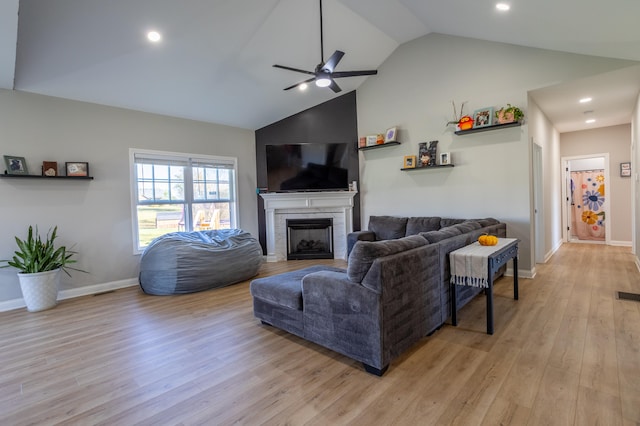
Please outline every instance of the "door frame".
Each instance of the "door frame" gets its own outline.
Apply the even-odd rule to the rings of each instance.
[[[605,201],[603,204],[603,209],[606,213],[605,238],[604,244],[610,245],[611,235],[611,228],[612,206],[609,201],[610,195],[610,164],[609,153],[600,153],[596,154],[590,154],[575,156],[565,156],[561,157],[562,175],[562,223],[563,241],[567,242],[571,242],[571,235],[569,231],[570,222],[569,217],[571,210],[569,196],[570,162],[573,160],[581,160],[593,158],[604,158],[605,194]],[[598,243],[589,241],[579,241],[585,243]]]

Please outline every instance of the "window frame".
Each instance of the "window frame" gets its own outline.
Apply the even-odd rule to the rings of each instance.
[[[208,163],[224,165],[231,171],[229,183],[229,209],[231,228],[239,228],[238,183],[238,157],[215,156],[209,155],[129,148],[130,176],[130,193],[132,240],[134,255],[141,254],[146,247],[140,247],[140,234],[138,226],[138,206],[146,204],[138,202],[138,184],[136,158],[152,159],[178,163],[184,163],[184,201],[172,201],[164,202],[155,200],[153,204],[183,204],[185,208],[185,230],[190,230],[192,226],[192,208],[194,204],[215,203],[217,200],[194,200],[194,189],[193,168],[202,167]],[[219,191],[220,183],[218,179],[217,184]]]

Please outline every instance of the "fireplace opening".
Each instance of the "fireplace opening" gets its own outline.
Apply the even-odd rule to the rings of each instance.
[[[287,259],[292,260],[315,259],[334,259],[333,244],[333,219],[327,218],[325,219],[286,219],[287,233]]]

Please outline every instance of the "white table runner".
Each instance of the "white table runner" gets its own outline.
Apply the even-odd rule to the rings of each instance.
[[[512,238],[499,238],[497,246],[482,246],[477,241],[472,244],[451,252],[450,255],[450,268],[451,278],[450,283],[458,285],[463,285],[476,287],[487,288],[489,284],[488,275],[488,257],[517,239]]]

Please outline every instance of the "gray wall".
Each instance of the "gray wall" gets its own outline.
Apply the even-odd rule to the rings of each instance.
[[[584,56],[437,34],[431,34],[401,45],[379,68],[379,74],[368,79],[357,91],[359,136],[377,133],[391,126],[398,125],[400,146],[362,152],[360,161],[361,183],[362,225],[366,227],[369,215],[434,215],[456,217],[494,217],[507,222],[509,236],[521,239],[520,267],[524,273],[533,273],[534,264],[531,231],[531,163],[529,130],[539,125],[531,120],[523,127],[456,137],[444,124],[452,118],[451,100],[468,102],[465,112],[472,113],[474,109],[511,103],[527,110],[528,91],[629,66],[634,62]],[[450,169],[401,172],[403,156],[417,154],[419,141],[439,140],[438,151],[450,151],[455,167]],[[557,154],[544,155],[547,160]]]
[[[76,244],[78,266],[91,274],[75,273],[71,279],[63,274],[63,290],[114,282],[137,277],[139,256],[133,254],[129,172],[129,147],[137,148],[234,157],[238,157],[239,226],[257,236],[256,198],[255,143],[253,131],[108,107],[13,91],[0,90],[0,153],[25,157],[31,172],[38,174],[43,160],[64,161],[88,161],[94,181],[79,181],[27,179],[0,179],[0,259],[11,257],[15,248],[14,236],[25,237],[29,224],[37,225],[42,232],[58,224],[60,241],[68,245]],[[0,302],[21,298],[16,270],[0,268]]]
[[[609,153],[609,163],[610,181],[605,189],[610,203],[610,217],[606,219],[606,224],[611,227],[611,244],[630,244],[632,239],[632,205],[631,178],[620,177],[620,163],[631,161],[631,125],[627,124],[582,131],[570,132],[561,134],[560,144],[562,157]]]

